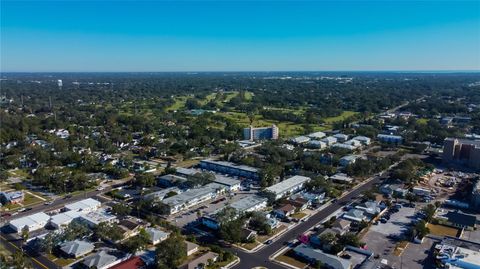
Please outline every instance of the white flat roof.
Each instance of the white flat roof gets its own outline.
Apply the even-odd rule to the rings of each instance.
[[[69,211],[61,213],[60,213],[51,217],[50,220],[50,222],[59,226],[63,224],[71,222],[74,219],[83,215],[84,213],[80,211]]]
[[[81,211],[86,208],[92,208],[99,207],[101,204],[102,203],[92,198],[88,198],[88,199],[81,200],[70,204],[66,204],[65,207],[66,209],[74,211]]]
[[[224,186],[217,183],[210,183],[200,188],[192,189],[189,190],[177,195],[164,199],[163,202],[164,203],[169,205],[172,206],[184,204],[191,200],[200,198],[211,193],[215,193],[218,188],[225,188]]]
[[[234,186],[240,184],[240,180],[239,180],[232,178],[221,175],[215,174],[215,177],[214,182],[220,184],[228,186]]]
[[[240,212],[243,212],[264,202],[267,202],[267,198],[262,197],[255,195],[250,195],[230,204],[230,206]]]
[[[14,226],[19,230],[26,226],[30,226],[35,225],[39,223],[46,223],[50,218],[50,216],[42,212],[41,212],[26,216],[16,219],[10,221],[10,225]]]
[[[266,190],[273,193],[278,194],[285,192],[293,188],[298,185],[302,184],[309,181],[310,179],[311,178],[297,175],[292,177],[291,177],[281,182],[266,188]]]

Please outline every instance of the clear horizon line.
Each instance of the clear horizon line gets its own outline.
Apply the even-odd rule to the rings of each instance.
[[[281,72],[299,73],[306,72],[304,73],[321,72],[377,72],[392,73],[405,72],[420,73],[424,72],[435,73],[433,72],[444,73],[446,72],[453,73],[457,72],[462,73],[480,73],[480,69],[402,69],[380,70],[366,70],[354,69],[350,70],[347,69],[343,70],[233,70],[235,71],[230,70],[226,71],[218,70],[212,70],[196,71],[198,70],[176,71],[0,71],[0,74],[5,73],[283,73]]]

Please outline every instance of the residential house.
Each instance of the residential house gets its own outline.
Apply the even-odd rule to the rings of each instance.
[[[371,139],[369,137],[363,136],[357,136],[352,139],[355,140],[359,141],[364,145],[369,145],[371,143]]]
[[[139,257],[138,256],[134,256],[130,258],[109,268],[110,269],[143,269],[147,268],[147,266],[145,262]]]
[[[351,226],[351,221],[344,219],[338,218],[340,219],[336,219],[336,221],[332,224],[332,228],[336,229],[340,231],[341,231],[340,234],[344,234],[344,233],[348,232]]]
[[[291,141],[292,143],[297,144],[304,144],[310,141],[311,139],[309,137],[305,136],[297,136],[299,137],[292,138]]]
[[[290,200],[287,202],[297,208],[298,211],[301,211],[307,209],[308,206],[311,205],[311,201],[308,200],[301,197],[298,197],[292,200]]]
[[[60,245],[60,250],[67,256],[73,258],[77,258],[85,255],[93,251],[95,248],[94,244],[93,244],[89,242],[79,240],[75,240],[73,241],[68,241],[61,244]]]
[[[330,177],[329,179],[335,182],[345,184],[351,183],[353,182],[353,178],[347,176],[346,174],[342,173],[337,173]]]
[[[327,146],[331,146],[336,143],[337,143],[337,138],[336,138],[332,136],[327,136],[329,137],[326,137],[320,140],[320,141],[324,142]]]
[[[349,211],[345,212],[342,216],[343,219],[349,220],[353,222],[360,222],[368,220],[367,215],[366,217],[363,210],[355,209],[350,209]]]
[[[355,163],[357,159],[361,158],[361,156],[359,155],[346,155],[339,159],[339,162],[340,166],[345,167],[347,166]]]
[[[357,147],[353,146],[349,144],[341,143],[337,143],[330,146],[333,148],[338,148],[350,151],[354,151]]]
[[[123,219],[118,222],[118,224],[119,228],[123,230],[123,239],[126,239],[134,236],[138,234],[143,226],[140,222],[135,219],[131,218],[132,219]]]
[[[0,202],[3,204],[15,204],[20,203],[24,201],[24,192],[22,191],[14,191],[12,192],[0,192]]]
[[[87,268],[104,269],[110,268],[111,267],[121,262],[121,260],[117,259],[117,257],[113,255],[110,255],[107,251],[103,250],[100,251],[85,258],[81,263],[81,264]]]
[[[253,238],[257,235],[257,232],[246,228],[242,228],[242,230],[241,231],[243,240],[247,241],[252,239]]]
[[[195,254],[199,250],[199,246],[196,244],[189,241],[185,241],[186,245],[186,249],[187,255],[188,256]]]
[[[372,218],[377,215],[382,211],[382,209],[377,202],[373,201],[367,201],[355,206],[355,208],[363,211],[365,216],[366,216],[371,219]]]
[[[336,134],[332,136],[338,140],[336,141],[342,143],[348,140],[348,135],[343,134],[339,133],[340,134]]]
[[[402,144],[403,140],[402,136],[384,134],[378,134],[377,137],[378,140],[385,143],[391,144],[395,144],[397,145]]]
[[[290,204],[286,204],[281,207],[275,210],[274,211],[275,215],[280,218],[285,218],[295,213],[296,208],[292,205]]]
[[[327,135],[323,132],[316,132],[312,133],[306,136],[312,139],[320,139],[326,136]]]
[[[323,149],[327,147],[327,144],[324,142],[316,140],[312,140],[308,142],[308,146],[309,148],[318,149]]]
[[[310,236],[309,241],[313,246],[318,247],[324,250],[328,251],[332,248],[332,244],[325,244],[325,243],[321,241],[322,237],[328,234],[339,235],[343,234],[341,230],[336,228],[327,228],[323,230],[314,234],[315,235]]]
[[[155,245],[165,240],[169,237],[170,233],[169,232],[165,232],[155,228],[153,228],[151,227],[144,230],[148,233],[150,242],[151,244]]]
[[[216,253],[210,251],[206,253],[183,265],[178,268],[181,269],[203,269],[207,267],[205,266],[211,265],[215,262],[217,261],[219,255]]]

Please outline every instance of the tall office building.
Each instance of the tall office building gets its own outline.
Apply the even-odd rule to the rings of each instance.
[[[278,139],[279,135],[279,130],[277,126],[273,125],[269,127],[261,127],[255,128],[251,126],[248,128],[244,128],[243,132],[245,141],[246,140],[252,140],[250,141],[259,140],[269,140],[274,139],[272,140]]]
[[[480,140],[473,140],[453,138],[447,138],[444,140],[443,155],[443,161],[446,163],[457,163],[466,165],[471,168],[480,169]]]

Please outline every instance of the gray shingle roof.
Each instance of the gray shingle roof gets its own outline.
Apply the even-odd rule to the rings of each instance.
[[[70,255],[74,255],[76,257],[84,255],[90,252],[95,248],[93,244],[85,241],[75,240],[73,241],[64,242],[64,243],[60,245],[60,249],[64,252]]]

